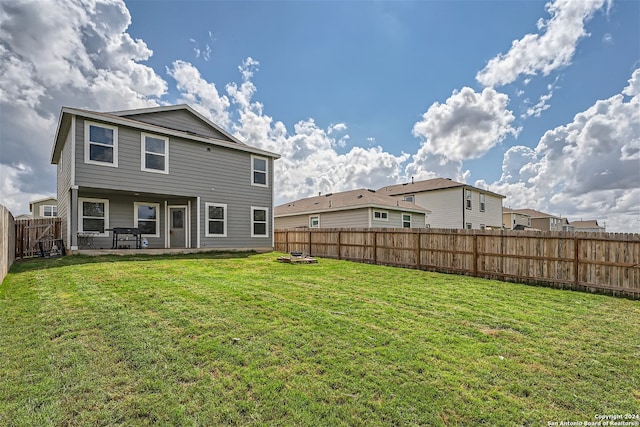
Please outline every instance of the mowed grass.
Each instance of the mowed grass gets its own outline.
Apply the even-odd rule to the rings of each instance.
[[[322,259],[316,265],[291,265],[274,262],[279,253],[265,254],[209,254],[149,257],[70,257],[16,263],[0,288],[0,425],[32,426],[63,425],[164,425],[195,426],[218,425],[417,425],[438,426],[515,425],[546,426],[549,421],[594,421],[597,414],[636,414],[640,405],[640,301],[404,269]]]

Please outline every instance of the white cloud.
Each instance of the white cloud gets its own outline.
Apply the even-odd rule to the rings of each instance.
[[[492,190],[508,196],[506,205],[514,207],[529,207],[552,213],[561,213],[565,216],[574,216],[607,220],[611,230],[629,230],[630,223],[640,227],[636,220],[640,219],[640,127],[640,96],[637,85],[640,70],[636,70],[623,93],[633,97],[626,101],[622,93],[600,101],[575,116],[572,122],[546,132],[535,149],[515,146],[510,148],[505,155],[500,180],[490,185]]]
[[[514,82],[520,75],[536,75],[540,73],[547,75],[558,68],[570,65],[579,40],[588,35],[584,27],[585,23],[605,4],[605,0],[587,0],[583,1],[565,0],[557,0],[546,4],[546,8],[551,17],[548,21],[538,20],[538,28],[541,34],[526,34],[523,38],[513,41],[510,50],[505,54],[501,54],[489,60],[486,66],[476,75],[476,79],[483,85],[492,87],[505,85]]]
[[[480,93],[475,93],[472,88],[465,87],[458,91],[454,91],[451,97],[443,104],[436,102],[423,114],[422,119],[414,125],[413,134],[425,140],[417,156],[438,155],[454,161],[461,161],[480,157],[505,138],[509,134],[517,136],[518,132],[511,124],[515,118],[512,112],[506,108],[510,98],[505,94],[499,93],[491,88],[486,88]]]
[[[123,1],[111,0],[78,1],[62,1],[0,2],[0,99],[0,128],[2,132],[2,148],[0,158],[4,186],[0,202],[21,212],[25,211],[24,204],[27,197],[35,197],[55,193],[55,167],[49,164],[49,157],[58,114],[62,105],[107,111],[155,105],[167,89],[166,82],[149,67],[140,63],[151,56],[152,52],[143,41],[132,39],[126,30],[132,19]]]
[[[335,132],[341,132],[346,130],[347,129],[347,125],[344,123],[336,123],[338,124],[333,124],[329,126],[328,131],[329,134],[331,134]]]
[[[522,115],[523,118],[534,116],[535,117],[540,117],[541,113],[549,108],[551,106],[547,103],[553,95],[552,90],[548,93],[540,96],[539,101],[534,105],[528,108],[525,114]]]
[[[198,69],[190,63],[181,60],[173,61],[172,67],[167,69],[168,74],[176,80],[177,88],[182,92],[178,103],[187,103],[219,125],[226,128],[230,125],[230,119],[228,110],[230,102],[227,96],[219,94],[215,84],[207,82],[201,75]]]

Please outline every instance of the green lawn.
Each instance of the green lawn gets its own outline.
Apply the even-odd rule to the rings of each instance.
[[[264,254],[200,255],[144,257],[69,257],[16,263],[0,287],[0,425],[33,426],[62,425],[177,425],[182,426],[233,425],[418,425],[435,426],[518,425],[545,426],[554,421],[594,421],[597,414],[636,414],[640,405],[640,301],[411,270],[322,259],[316,265],[291,265],[274,262],[279,253]]]

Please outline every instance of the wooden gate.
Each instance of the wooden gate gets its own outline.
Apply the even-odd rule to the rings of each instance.
[[[15,220],[16,259],[19,259],[40,256],[41,250],[40,246],[50,252],[55,240],[61,239],[61,218],[47,218],[45,219]]]

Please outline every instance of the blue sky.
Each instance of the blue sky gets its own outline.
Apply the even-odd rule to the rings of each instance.
[[[574,219],[597,219],[611,230],[640,232],[640,1],[350,1],[137,1],[101,0],[44,2],[0,2],[3,19],[0,29],[1,64],[0,157],[3,185],[0,200],[16,214],[26,211],[30,199],[55,193],[55,170],[47,161],[61,105],[108,111],[146,106],[186,102],[249,143],[284,155],[276,169],[276,203],[324,192],[379,187],[415,178],[448,177],[506,195],[505,206],[536,209]],[[23,28],[41,29],[26,35]]]

